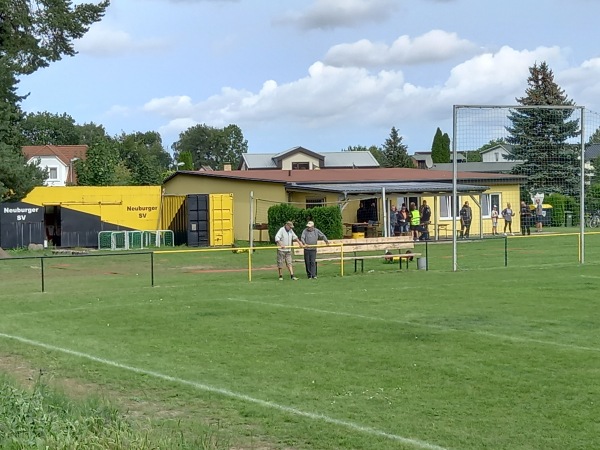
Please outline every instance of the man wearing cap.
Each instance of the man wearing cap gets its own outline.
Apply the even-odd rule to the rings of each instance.
[[[304,258],[306,271],[308,279],[317,279],[317,264],[316,262],[317,250],[316,246],[319,239],[324,240],[327,245],[329,244],[327,237],[318,229],[315,226],[313,221],[309,221],[301,234],[300,240],[304,247]]]
[[[303,245],[293,230],[294,226],[292,222],[288,221],[276,234],[275,241],[278,246],[277,255],[277,264],[279,277],[279,281],[283,281],[283,276],[282,271],[285,265],[287,267],[292,280],[298,280],[298,278],[294,275],[292,263],[292,247],[294,242],[298,242],[301,248]]]

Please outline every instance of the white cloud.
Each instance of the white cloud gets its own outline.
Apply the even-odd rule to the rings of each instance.
[[[365,39],[349,44],[340,44],[329,49],[324,59],[327,64],[337,66],[380,67],[428,63],[447,60],[455,57],[473,54],[476,50],[476,46],[468,40],[460,39],[456,33],[451,33],[441,30],[433,30],[413,39],[406,35],[400,37],[389,46],[381,43],[377,44]]]
[[[331,29],[341,27],[352,27],[366,23],[374,22],[378,23],[389,19],[391,13],[398,8],[398,2],[394,0],[315,0],[313,4],[303,11],[296,11],[288,13],[279,18],[276,22],[295,25],[302,29]]]
[[[169,121],[162,129],[181,131],[197,123],[205,123],[212,126],[221,127],[234,123],[248,130],[267,124],[272,127],[293,125],[305,129],[308,133],[339,126],[348,129],[370,126],[389,127],[394,124],[411,128],[409,124],[435,123],[450,118],[454,104],[515,104],[515,98],[525,94],[530,67],[536,62],[547,61],[551,67],[563,64],[563,56],[559,47],[540,47],[531,51],[502,47],[499,51],[476,56],[454,67],[444,84],[428,86],[406,80],[403,71],[386,70],[371,72],[364,68],[331,66],[319,61],[311,65],[306,76],[292,82],[279,84],[273,80],[267,80],[257,92],[226,87],[218,94],[196,103],[188,96],[157,98],[145,104],[144,110],[165,118]],[[564,78],[578,84],[580,78],[588,75],[600,80],[600,59],[587,61],[582,67],[565,72]],[[595,88],[600,91],[600,83],[595,83]]]
[[[82,39],[76,41],[75,48],[79,53],[97,56],[108,57],[117,55],[125,55],[133,53],[138,53],[153,52],[159,50],[164,50],[167,46],[167,42],[159,39],[148,39],[136,40],[128,33],[124,31],[103,27],[100,23],[91,27]]]

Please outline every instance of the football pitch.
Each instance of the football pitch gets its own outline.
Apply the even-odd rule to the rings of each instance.
[[[45,293],[40,291],[40,261],[35,259],[0,260],[0,370],[16,376],[38,373],[76,395],[105,395],[134,422],[149,423],[155,429],[176,429],[186,436],[213,430],[228,444],[206,448],[263,449],[561,449],[600,449],[600,382],[600,315],[598,237],[587,239],[586,264],[580,266],[575,236],[536,237],[459,244],[459,272],[451,272],[450,245],[427,245],[429,271],[403,268],[374,259],[365,261],[365,273],[356,273],[349,263],[342,278],[339,263],[320,264],[318,280],[306,280],[301,262],[294,263],[299,280],[278,281],[273,249],[258,250],[254,254],[225,252],[155,253],[149,270],[149,254],[45,259]],[[247,270],[250,256],[253,268],[250,283]],[[418,243],[416,251],[424,253],[424,246]]]

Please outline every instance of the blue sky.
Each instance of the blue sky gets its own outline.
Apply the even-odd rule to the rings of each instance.
[[[600,111],[600,31],[596,23],[600,7],[596,0],[507,0],[495,2],[472,0],[113,0],[104,19],[76,44],[77,54],[21,79],[18,92],[30,95],[21,105],[26,112],[68,113],[80,124],[91,122],[104,125],[108,133],[159,131],[167,148],[189,127],[202,123],[220,128],[233,123],[240,127],[252,153],[275,153],[300,145],[315,151],[337,151],[352,145],[382,145],[395,125],[411,153],[429,150],[437,126],[451,136],[453,104],[513,105],[525,92],[529,66],[545,60],[569,98],[593,111]]]

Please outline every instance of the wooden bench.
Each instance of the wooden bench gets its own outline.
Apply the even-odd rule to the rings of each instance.
[[[316,247],[317,251],[317,263],[320,261],[336,261],[341,260],[342,248],[343,246],[343,261],[354,261],[354,269],[356,273],[358,269],[358,264],[360,261],[361,272],[364,272],[364,259],[377,259],[392,262],[398,262],[401,269],[402,267],[402,261],[405,260],[407,269],[410,261],[422,254],[418,253],[414,253],[414,242],[412,236],[396,236],[394,237],[379,237],[355,239],[330,240],[328,247],[324,242],[320,241]],[[305,249],[299,248],[294,248],[294,255],[298,256],[303,255]],[[376,255],[364,254],[368,252],[380,252]],[[298,262],[303,260],[297,259]]]

